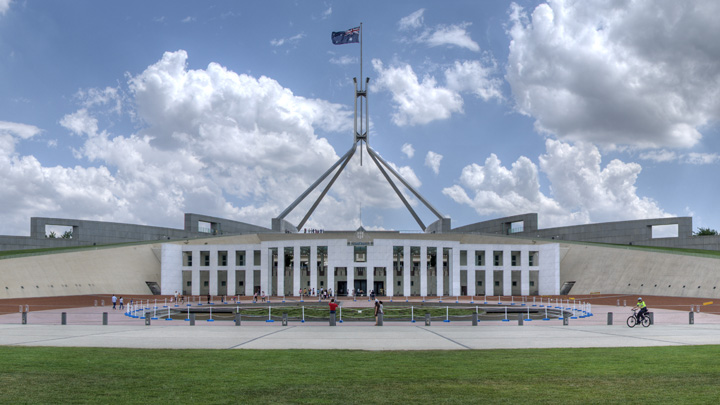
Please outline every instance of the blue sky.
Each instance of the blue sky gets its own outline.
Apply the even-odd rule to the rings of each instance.
[[[0,234],[28,235],[31,216],[75,218],[183,227],[182,213],[196,212],[265,226],[352,146],[353,77],[360,76],[358,44],[332,45],[329,33],[363,25],[363,75],[369,78],[370,144],[456,226],[509,215],[538,212],[541,227],[669,216],[694,216],[694,227],[718,228],[718,182],[713,178],[720,162],[717,122],[720,114],[720,26],[713,19],[720,7],[715,1],[593,1],[367,1],[363,2],[217,1],[0,1]],[[308,222],[307,227],[330,229],[368,228],[416,231],[420,229],[364,153],[363,166],[354,158]],[[287,217],[297,224],[314,200],[313,195]],[[426,225],[435,220],[432,214],[410,197]]]

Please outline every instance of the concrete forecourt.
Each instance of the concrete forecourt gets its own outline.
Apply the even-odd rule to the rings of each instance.
[[[520,326],[515,316],[508,322],[494,321],[480,322],[478,326],[471,326],[470,321],[456,321],[446,322],[435,320],[427,327],[421,318],[416,322],[385,322],[384,326],[374,326],[372,322],[344,322],[332,327],[325,321],[304,322],[292,321],[283,327],[281,322],[243,321],[239,327],[228,321],[208,322],[199,320],[194,327],[180,318],[173,321],[153,320],[149,326],[141,319],[130,318],[122,312],[100,307],[63,309],[68,320],[66,325],[60,325],[61,310],[28,312],[27,324],[21,324],[21,315],[17,313],[0,315],[0,345],[27,346],[145,348],[162,349],[329,349],[382,351],[391,350],[452,350],[548,348],[623,347],[703,345],[720,344],[720,316],[706,313],[693,314],[694,324],[689,324],[689,315],[686,311],[654,309],[655,324],[647,328],[628,328],[625,323],[629,308],[595,305],[593,309],[594,316],[570,320],[567,326],[557,319],[546,321],[538,320],[526,321]],[[102,312],[109,312],[108,325],[101,325]],[[607,325],[607,312],[614,312],[614,325]]]

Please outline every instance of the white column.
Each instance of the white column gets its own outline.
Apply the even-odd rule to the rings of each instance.
[[[355,270],[354,263],[355,265],[354,258],[354,253],[352,254],[353,260],[349,262],[347,267],[346,268],[347,277],[346,275],[347,288],[347,292],[348,296],[352,296],[352,292],[354,288],[354,282]]]
[[[282,297],[285,293],[285,287],[284,283],[285,279],[285,263],[284,252],[285,246],[278,246],[278,259],[277,290],[277,294]]]
[[[255,283],[253,266],[249,266],[246,257],[245,276],[245,296],[254,296],[254,285]]]
[[[191,294],[194,295],[200,295],[200,270],[194,267],[191,271],[191,285],[192,283]],[[193,254],[195,253],[194,251]]]
[[[390,245],[388,248],[390,251],[388,265],[386,268],[386,277],[385,292],[386,296],[390,297],[394,297],[394,276],[395,272],[394,265],[394,245]]]
[[[444,269],[443,262],[444,252],[443,247],[436,247],[436,267],[437,271],[436,273],[437,285],[436,283],[437,289],[437,297],[443,297],[444,281]]]
[[[525,296],[526,296],[530,295],[529,276],[530,276],[529,271],[528,269],[522,269],[521,272],[521,294]]]
[[[476,267],[474,264],[474,258],[473,261],[473,265],[467,265],[467,278],[466,276],[467,283],[467,294],[471,296],[475,296],[477,291],[476,280]]]
[[[293,251],[293,290],[292,294],[295,296],[300,296],[299,291],[301,287],[301,283],[300,264],[301,260],[300,251],[300,246],[294,246]]]
[[[318,278],[317,255],[317,246],[313,245],[311,248],[309,262],[310,260],[310,267],[311,273],[310,277],[311,285],[309,289],[316,288],[316,294],[319,289],[318,282]]]
[[[460,286],[461,282],[460,271],[460,251],[459,246],[451,249],[448,257],[449,279],[450,286],[449,291],[450,296],[460,296]]]
[[[421,246],[420,251],[420,296],[427,296],[427,246]]]
[[[271,286],[270,279],[272,264],[272,255],[270,247],[261,245],[261,261],[260,266],[261,275],[260,280],[261,292],[263,291],[267,294],[269,294],[269,287]]]
[[[214,248],[209,251],[210,259],[210,266],[206,269],[209,270],[209,294],[214,296],[218,294],[218,252],[216,248]]]
[[[236,253],[235,249],[228,249],[227,254],[227,289],[227,295],[232,296],[236,295],[237,291],[236,268]]]
[[[411,274],[412,262],[411,247],[406,245],[403,248],[403,295],[407,297],[411,295]]]
[[[490,296],[494,295],[494,274],[492,265],[491,261],[489,266],[486,255],[485,268],[485,295]]]

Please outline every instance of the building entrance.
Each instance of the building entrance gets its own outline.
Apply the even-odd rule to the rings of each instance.
[[[347,288],[347,281],[338,281],[337,284],[337,288],[336,295],[339,296],[347,296],[348,293]]]
[[[385,295],[384,286],[384,282],[382,281],[375,281],[374,284],[374,290],[375,294],[379,296],[383,296]]]
[[[363,279],[361,280],[354,280],[354,286],[355,292],[357,296],[365,296],[368,294],[367,287],[367,280]]]

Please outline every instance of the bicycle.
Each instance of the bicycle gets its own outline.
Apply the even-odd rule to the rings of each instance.
[[[648,315],[643,313],[640,317],[639,322],[644,327],[648,327],[650,324],[650,319]],[[628,316],[627,323],[628,327],[632,328],[633,327],[638,323],[638,319],[636,317],[635,313],[632,313],[634,314],[629,317]],[[637,308],[633,308],[633,312],[637,311]]]

